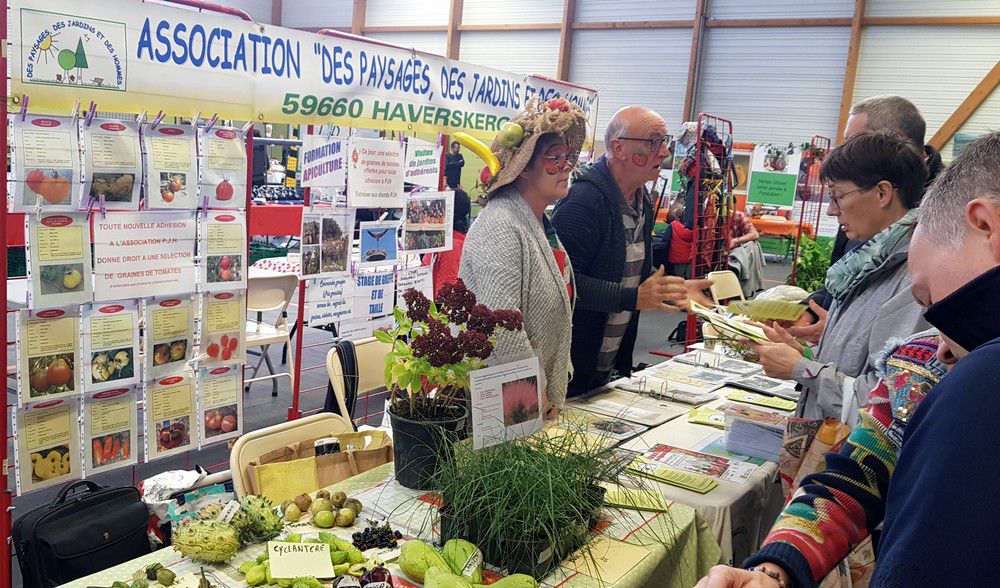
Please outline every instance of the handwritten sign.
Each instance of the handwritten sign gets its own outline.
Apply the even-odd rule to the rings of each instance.
[[[330,555],[330,545],[325,543],[291,543],[268,541],[268,555],[270,563],[271,575],[275,578],[293,578],[301,576],[312,576],[318,578],[329,578],[335,575]]]

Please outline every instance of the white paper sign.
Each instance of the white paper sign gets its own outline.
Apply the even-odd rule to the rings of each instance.
[[[36,308],[88,302],[93,299],[91,276],[91,255],[89,223],[84,213],[50,213],[38,215],[27,213],[28,280],[30,285],[29,308]]]
[[[357,208],[401,208],[403,204],[403,149],[398,141],[370,139],[353,137],[348,141],[349,149],[347,166],[348,200],[349,206]]]
[[[325,543],[290,543],[274,541],[268,541],[268,554],[272,578],[293,578],[306,575],[316,577],[327,578],[335,576],[330,555],[330,546]]]
[[[405,300],[401,296],[410,289],[415,289],[423,294],[430,300],[434,300],[433,273],[433,266],[419,266],[410,268],[400,269],[397,282],[397,290],[400,294],[398,302],[398,305],[406,311],[407,307]]]
[[[75,400],[64,399],[40,403],[15,410],[14,425],[16,450],[15,454],[16,482],[18,494],[65,483],[82,477],[80,453],[79,402]]]
[[[306,288],[307,306],[307,316],[308,324],[312,327],[322,326],[348,319],[354,314],[354,294],[356,279],[351,277],[342,277],[338,278],[319,278],[311,281]]]
[[[387,329],[392,329],[395,325],[395,321],[392,315],[371,319],[348,320],[338,323],[337,328],[337,333],[338,337],[352,341],[358,341],[372,337],[376,330]]]
[[[453,243],[454,191],[445,192],[424,192],[412,193],[406,197],[403,239],[403,249],[408,253],[424,253],[451,250]]]
[[[357,275],[354,297],[354,311],[351,317],[357,319],[378,317],[393,313],[393,305],[395,281],[395,275],[393,271],[366,273]]]
[[[411,184],[432,189],[438,189],[440,174],[441,146],[412,137],[407,139],[404,177],[404,181]]]
[[[138,210],[142,173],[142,161],[138,127],[135,122],[104,119],[93,119],[89,126],[81,120],[81,134],[84,147],[84,178],[82,207],[86,207],[88,198],[93,198],[94,206],[98,206],[97,201],[103,196],[108,209]]]
[[[243,380],[242,376],[243,364],[201,370],[198,377],[199,395],[199,423],[202,428],[202,446],[238,437],[242,433],[243,423]]]
[[[137,397],[135,386],[131,385],[96,392],[85,396],[83,406],[83,415],[84,471],[89,475],[135,464],[138,460],[137,432],[138,428]]]
[[[241,130],[215,127],[207,135],[199,128],[201,163],[201,177],[199,185],[199,203],[206,199],[210,208],[241,208],[245,206],[247,188],[246,184],[247,174],[246,138]]]
[[[76,122],[68,117],[37,115],[27,115],[23,121],[20,116],[11,116],[11,143],[13,147],[11,205],[11,211],[32,211],[40,204],[42,211],[73,210],[78,208],[81,184],[81,171],[78,128]]]
[[[204,216],[199,235],[201,245],[199,249],[202,255],[200,280],[205,291],[237,290],[246,289],[247,260],[246,255],[246,219],[244,211],[234,210],[232,211],[210,211]]]
[[[90,304],[83,306],[83,353],[82,362],[83,390],[94,391],[121,387],[133,384],[139,381],[139,320],[138,307],[133,300],[112,303]]]
[[[194,248],[196,237],[196,213],[192,211],[172,212],[136,212],[109,213],[105,216],[95,215],[93,222],[95,241],[95,301],[105,301],[187,293],[195,291],[196,269],[194,258]]]
[[[300,179],[302,187],[315,188],[320,187],[344,190],[346,180],[345,157],[346,142],[341,139],[315,135],[305,135],[302,139],[303,143],[300,152],[299,159],[301,166]]]
[[[200,367],[232,364],[245,362],[246,301],[244,292],[230,292],[206,293],[202,298],[200,328],[200,348],[199,363]]]
[[[543,422],[542,410],[543,400],[539,364],[537,356],[470,372],[470,383],[474,448],[479,449],[529,435],[541,430]]]
[[[195,389],[194,379],[185,371],[146,383],[145,408],[145,420],[146,424],[145,439],[147,461],[186,451],[197,447],[199,443],[199,428],[193,420],[196,416]]]
[[[359,267],[363,268],[395,265],[398,257],[398,243],[397,238],[399,221],[380,221],[376,222],[360,222],[360,262]]]
[[[189,125],[176,125],[160,124],[153,130],[149,124],[142,128],[142,137],[146,163],[147,209],[194,209],[199,207],[197,184],[198,184],[195,128]]]

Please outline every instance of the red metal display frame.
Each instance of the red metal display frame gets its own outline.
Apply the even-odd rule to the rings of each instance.
[[[693,238],[690,275],[692,279],[704,278],[709,272],[728,269],[728,246],[735,203],[728,166],[732,155],[733,121],[712,114],[700,113],[697,120],[694,163],[690,181],[696,182],[694,198],[693,225],[694,234]],[[698,319],[690,310],[687,314],[685,338],[686,347],[699,340]],[[717,161],[721,172],[721,178],[710,177],[710,168],[706,152],[720,149],[729,151],[727,158]],[[711,142],[706,140],[704,131],[713,127],[721,142]]]
[[[819,180],[818,173],[815,177],[810,173],[818,153],[822,153],[821,161],[830,153],[832,142],[830,138],[815,134],[810,140],[808,153],[802,156],[808,158],[806,165],[806,176],[803,188],[799,218],[798,236],[795,240],[795,248],[792,260],[792,271],[788,282],[792,285],[796,285],[797,262],[806,220],[811,220],[813,202],[816,208],[813,226],[814,235],[818,238],[820,222],[823,214],[823,203],[826,192],[826,186]]]

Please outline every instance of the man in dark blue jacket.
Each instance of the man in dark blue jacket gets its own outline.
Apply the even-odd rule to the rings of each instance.
[[[657,179],[663,161],[669,151],[667,128],[663,118],[648,108],[631,106],[619,110],[608,123],[605,134],[606,153],[592,165],[585,166],[575,174],[567,197],[555,205],[552,221],[560,240],[571,258],[578,293],[573,320],[572,360],[574,371],[569,390],[571,397],[606,383],[613,372],[624,375],[630,373],[640,310],[675,310],[687,304],[688,291],[682,278],[665,275],[663,268],[652,268],[651,241],[655,214],[646,183]],[[692,288],[708,286],[709,282],[700,281],[687,284]]]

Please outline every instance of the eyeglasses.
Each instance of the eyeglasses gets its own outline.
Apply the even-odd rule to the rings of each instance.
[[[845,198],[855,193],[864,191],[872,189],[874,186],[863,187],[838,195],[834,194],[831,188],[828,185],[828,189],[830,189],[830,202],[834,205],[839,209],[841,208],[841,201]]]
[[[543,156],[543,159],[551,163],[557,168],[564,170],[568,170],[572,168],[575,162],[573,160],[568,154],[560,154],[556,155],[551,155]]]
[[[669,145],[674,140],[671,134],[666,134],[660,137],[652,138],[626,137],[618,137],[619,140],[624,140],[644,142],[649,144],[651,151],[658,152],[661,146],[665,143]]]

